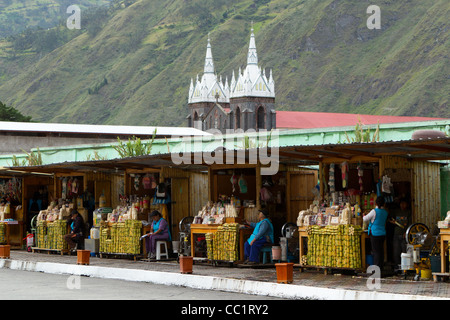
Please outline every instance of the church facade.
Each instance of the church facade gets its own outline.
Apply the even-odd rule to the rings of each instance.
[[[243,70],[239,69],[236,76],[233,69],[230,81],[226,78],[218,77],[215,72],[211,43],[209,37],[207,47],[203,75],[195,80],[191,79],[188,102],[189,114],[187,118],[190,126],[203,130],[215,129],[225,133],[231,130],[271,130],[276,128],[275,94],[275,85],[271,69],[267,76],[266,70],[259,67],[254,31],[252,27],[247,59],[247,67]]]

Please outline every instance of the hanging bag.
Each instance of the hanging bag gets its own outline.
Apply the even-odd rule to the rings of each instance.
[[[166,198],[166,187],[164,183],[159,183],[161,184],[158,184],[156,191],[156,197],[159,198]]]
[[[242,194],[246,194],[247,192],[247,183],[243,176],[244,175],[241,175],[238,184],[239,182],[240,191]]]

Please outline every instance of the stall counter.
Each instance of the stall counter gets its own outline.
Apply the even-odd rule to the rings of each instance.
[[[305,267],[302,262],[302,257],[306,254],[304,250],[305,239],[308,239],[308,235],[307,228],[306,226],[302,226],[298,228],[299,236],[299,255],[300,259],[299,263],[300,267]],[[366,231],[361,232],[361,261],[362,269],[365,270],[367,269],[366,258],[366,244],[365,246],[366,241],[369,237]],[[450,234],[449,232],[449,236],[450,238]]]
[[[191,242],[194,238],[194,234],[198,234],[217,233],[217,228],[221,225],[217,224],[191,224],[190,228],[191,230]],[[240,260],[243,261],[245,260],[244,253],[244,246],[245,240],[249,237],[244,238],[244,236],[249,236],[252,234],[253,230],[252,228],[240,228],[239,235],[239,250]],[[191,244],[191,256],[195,258],[195,246]]]

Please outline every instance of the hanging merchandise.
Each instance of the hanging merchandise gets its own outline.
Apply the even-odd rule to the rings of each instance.
[[[64,177],[62,180],[62,199],[66,199],[67,195],[67,177]]]
[[[247,183],[245,179],[244,178],[243,174],[241,174],[240,178],[238,183],[240,188],[240,192],[243,194],[247,193]]]
[[[106,198],[104,194],[104,190],[103,190],[101,195],[99,199],[99,207],[101,208],[106,207]]]
[[[77,206],[77,208],[83,208],[83,198],[80,196],[78,196],[76,200]]]
[[[139,189],[139,184],[140,186],[139,179],[140,181],[140,176],[136,174],[134,178],[134,187],[137,192]]]
[[[151,184],[151,189],[155,189],[157,186],[156,180],[153,174],[150,176]]]
[[[386,175],[382,177],[381,190],[384,197],[386,203],[392,203],[394,199],[394,193],[393,184],[391,183],[391,179]]]
[[[341,165],[342,184],[343,189],[344,188],[347,188],[348,182],[348,164],[347,162],[343,162]]]
[[[163,218],[167,221],[169,221],[169,217],[167,205],[165,204],[161,204],[161,214]]]
[[[67,194],[70,198],[72,195],[72,189],[73,179],[72,177],[68,180],[67,187]]]
[[[330,192],[333,193],[335,192],[335,164],[333,163],[331,164],[330,165],[329,176],[329,180],[328,184],[330,188]]]
[[[262,183],[263,186],[266,187],[272,187],[274,184],[271,177],[270,176],[266,178],[265,178]]]
[[[230,181],[232,185],[232,191],[234,194],[235,190],[235,186],[238,182],[238,178],[236,174],[233,171],[233,174],[230,180]]]
[[[286,186],[287,182],[287,180],[285,176],[284,175],[280,177],[279,180],[278,185],[281,186]]]
[[[377,191],[377,195],[378,197],[382,196],[382,190],[381,192],[382,186],[382,181],[383,180],[379,179],[376,185]]]
[[[270,191],[265,187],[262,187],[260,191],[260,197],[261,201],[266,202],[270,201],[272,199],[272,195]]]
[[[373,190],[372,193],[370,195],[370,205],[372,209],[375,209],[376,205],[376,201],[377,197],[376,193]]]
[[[277,204],[282,204],[282,194],[280,190],[278,190],[277,193],[277,199],[276,197],[277,201]]]
[[[357,167],[358,173],[358,177],[359,179],[358,182],[359,180],[360,192],[364,191],[363,190],[363,181],[362,179],[363,175],[363,171],[361,162],[359,162]]]
[[[151,180],[149,175],[148,174],[144,176],[142,180],[143,188],[146,190],[150,189],[151,185]]]
[[[158,184],[156,192],[156,197],[159,198],[165,198],[166,196],[166,188],[165,183],[161,183],[159,184]]]
[[[382,177],[382,192],[390,194],[391,192],[390,187],[392,186],[391,179],[386,175]]]
[[[78,189],[79,185],[77,177],[76,179],[75,177],[72,183],[72,193],[77,194],[78,194]]]

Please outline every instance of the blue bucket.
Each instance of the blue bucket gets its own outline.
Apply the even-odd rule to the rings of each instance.
[[[373,255],[366,255],[366,262],[367,266],[373,265],[374,263]]]

